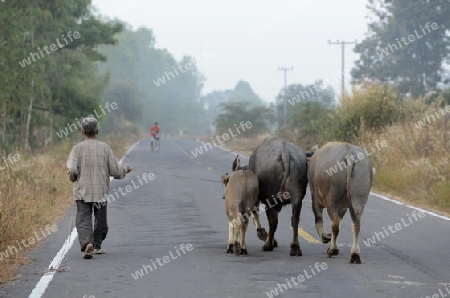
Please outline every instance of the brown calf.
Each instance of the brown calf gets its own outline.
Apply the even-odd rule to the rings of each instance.
[[[248,224],[248,220],[252,211],[257,205],[259,188],[257,176],[252,171],[246,170],[237,170],[230,175],[226,174],[221,176],[221,180],[224,186],[225,194],[225,208],[229,223],[229,234],[228,245],[226,251],[228,253],[243,254],[247,254],[245,239],[245,235]],[[259,224],[258,214],[253,211],[253,220],[255,225]]]

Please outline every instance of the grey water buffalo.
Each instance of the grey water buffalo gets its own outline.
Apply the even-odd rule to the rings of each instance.
[[[261,250],[266,251],[272,251],[277,245],[275,238],[274,238],[278,223],[278,215],[281,210],[283,205],[292,204],[292,211],[291,224],[293,231],[293,235],[290,247],[290,256],[301,256],[302,254],[298,240],[298,228],[303,199],[306,193],[307,183],[307,170],[306,155],[302,148],[284,140],[276,138],[268,138],[254,150],[249,160],[248,169],[252,171],[257,175],[259,183],[259,189],[258,202],[266,204],[266,213],[269,224],[269,231],[268,235],[263,235],[258,228],[258,237],[266,240]]]
[[[248,224],[248,220],[252,212],[257,204],[259,187],[257,178],[255,174],[248,170],[236,170],[239,166],[238,164],[236,168],[233,164],[233,172],[230,176],[229,174],[222,175],[221,180],[224,186],[225,195],[224,196],[226,213],[228,217],[229,231],[228,245],[226,251],[228,253],[243,254],[247,254],[245,236]],[[256,226],[255,220],[259,223],[258,214],[254,213],[253,220]]]
[[[330,218],[332,232],[330,245],[327,251],[327,256],[330,257],[339,253],[337,239],[339,232],[339,225],[348,208],[352,219],[353,225],[353,242],[351,250],[350,263],[361,263],[359,241],[358,237],[360,230],[361,217],[368,198],[372,182],[372,164],[368,155],[360,147],[345,143],[335,143],[328,143],[318,150],[314,154],[310,159],[308,167],[308,179],[312,195],[312,205],[315,218],[315,225],[318,233],[324,243],[329,242],[329,234],[324,234],[322,213],[324,208],[326,208]]]

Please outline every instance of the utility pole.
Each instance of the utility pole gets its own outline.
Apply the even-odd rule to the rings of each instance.
[[[353,42],[349,42],[341,41],[337,40],[336,42],[332,42],[329,40],[328,39],[328,44],[341,44],[342,48],[341,50],[342,52],[342,77],[341,81],[342,87],[342,95],[344,94],[345,88],[345,79],[344,64],[345,58],[344,60],[345,52],[345,45],[348,44],[357,44],[357,40],[356,40]]]
[[[286,129],[287,125],[287,100],[286,96],[287,92],[287,71],[292,70],[293,70],[293,67],[288,68],[284,67],[278,67],[278,70],[284,71],[284,108],[284,126]]]

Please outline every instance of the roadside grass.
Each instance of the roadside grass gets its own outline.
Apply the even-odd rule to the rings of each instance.
[[[15,247],[19,252],[2,259],[0,263],[0,283],[16,278],[16,272],[19,266],[28,262],[24,245],[20,250],[17,243],[32,237],[34,232],[45,228],[46,224],[51,224],[60,218],[70,203],[69,198],[72,184],[68,183],[65,165],[67,157],[63,152],[66,145],[52,148],[47,154],[32,156],[21,154],[23,159],[18,163],[0,172],[0,178],[2,182],[0,186],[0,196],[2,200],[0,204],[0,252],[8,251],[8,246]],[[38,243],[29,246],[28,250],[36,247]]]
[[[50,148],[43,153],[29,155],[22,153],[20,161],[0,172],[0,195],[1,199],[0,204],[0,252],[8,251],[8,246],[15,246],[18,251],[1,258],[0,263],[0,284],[20,278],[17,272],[19,266],[30,262],[27,257],[27,252],[39,245],[40,241],[25,248],[24,245],[18,246],[20,242],[28,239],[47,225],[51,225],[63,216],[71,203],[72,184],[67,177],[66,162],[71,149],[75,143],[67,140]],[[98,139],[109,144],[113,148],[115,155],[119,158],[124,155],[129,146],[143,137],[141,131],[133,134],[111,134],[104,137],[100,134]],[[58,227],[58,230],[67,230],[67,227]]]
[[[366,146],[367,150],[371,152],[368,145],[374,144],[376,140],[381,141],[385,140],[388,145],[370,156],[376,171],[374,177],[372,190],[376,192],[406,203],[433,211],[450,217],[450,157],[448,149],[448,135],[444,120],[432,123],[426,128],[417,129],[412,122],[408,123],[389,126],[380,133],[373,133],[366,131],[357,138],[354,143],[362,147]],[[225,143],[226,148],[250,156],[253,150],[239,150],[243,148],[253,148],[259,145],[268,135],[263,135],[249,139],[235,138]]]
[[[264,140],[265,139],[271,135],[267,134],[262,134],[264,135],[260,135],[250,138],[233,138],[226,142],[226,147],[230,150],[234,151],[239,152],[249,157],[252,153],[255,148],[261,144]]]
[[[373,183],[373,190],[392,196],[401,201],[432,210],[445,215],[450,215],[450,159],[448,148],[447,132],[444,128],[445,123],[435,122],[426,128],[418,129],[410,123],[388,127],[381,134],[366,134],[358,139],[357,143],[362,146],[369,143],[373,143],[375,139],[387,141],[388,146],[381,149],[379,153],[371,156],[376,172]]]
[[[270,136],[270,134],[262,134],[257,136],[249,138],[240,137],[236,137],[224,142],[222,146],[232,151],[238,152],[249,157],[252,153],[254,149],[262,143],[264,139]],[[211,142],[210,137],[215,137],[215,135],[207,135],[199,138],[200,141],[205,142]]]

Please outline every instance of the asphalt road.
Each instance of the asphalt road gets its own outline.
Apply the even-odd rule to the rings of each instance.
[[[344,218],[339,236],[340,254],[330,259],[326,257],[327,244],[320,243],[316,234],[309,192],[304,200],[300,220],[302,257],[289,257],[289,246],[292,232],[290,228],[290,205],[281,211],[276,237],[280,246],[271,252],[259,251],[263,243],[257,239],[255,228],[250,222],[247,237],[248,256],[237,256],[225,253],[228,234],[228,228],[222,196],[223,188],[219,181],[220,175],[231,170],[231,165],[235,155],[216,147],[196,157],[190,153],[202,143],[186,139],[162,139],[160,153],[150,153],[148,140],[141,141],[125,156],[124,163],[135,169],[124,180],[112,180],[111,188],[119,193],[119,187],[132,189],[108,205],[109,232],[103,246],[107,253],[88,260],[82,259],[77,238],[67,254],[67,265],[71,270],[43,275],[38,274],[48,267],[72,230],[71,222],[73,211],[69,210],[66,217],[57,223],[58,231],[43,239],[40,247],[29,255],[33,263],[21,268],[21,279],[0,289],[0,297],[69,297],[90,298],[113,297],[121,298],[144,297],[380,297],[450,297],[450,221],[427,213],[421,219],[415,209],[384,200],[372,194],[363,214],[360,240],[362,264],[348,264],[352,239],[350,215]],[[154,173],[154,180],[142,178],[143,172]],[[329,222],[324,211],[326,232],[330,231]],[[376,242],[368,246],[363,242],[372,237]],[[262,224],[267,229],[267,220],[262,213]],[[394,234],[387,227],[394,224]]]

